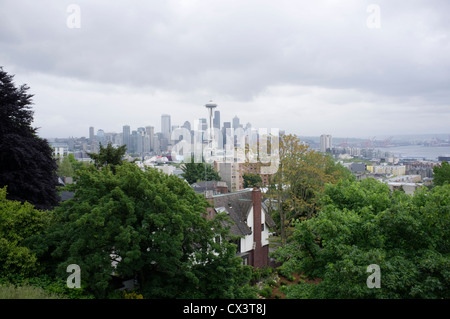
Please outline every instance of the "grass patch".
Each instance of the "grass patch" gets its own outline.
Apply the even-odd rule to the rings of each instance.
[[[21,286],[17,286],[17,287],[12,284],[0,284],[0,299],[66,299],[62,295],[50,293],[46,291],[42,288],[33,286],[26,284]]]

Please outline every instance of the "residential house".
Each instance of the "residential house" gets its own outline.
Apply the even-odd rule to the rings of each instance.
[[[243,264],[247,264],[259,268],[269,265],[269,228],[274,227],[275,223],[270,216],[266,207],[262,202],[262,196],[260,188],[252,188],[230,193],[220,194],[207,193],[206,197],[212,207],[208,208],[208,218],[213,218],[217,213],[222,212],[226,213],[233,222],[230,229],[230,234],[240,236],[240,239],[236,242],[237,246],[237,255],[243,259]]]

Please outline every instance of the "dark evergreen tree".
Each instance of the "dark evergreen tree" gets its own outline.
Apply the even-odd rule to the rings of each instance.
[[[51,209],[60,201],[57,192],[58,179],[56,174],[57,164],[52,155],[52,150],[47,141],[37,136],[37,129],[31,126],[34,114],[31,108],[33,95],[28,94],[29,87],[24,84],[16,88],[13,80],[13,76],[8,74],[0,66],[0,187],[7,186],[8,199],[29,202],[39,209]]]

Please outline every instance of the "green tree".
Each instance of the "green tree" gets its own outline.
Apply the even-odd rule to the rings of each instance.
[[[100,167],[108,165],[114,166],[119,165],[123,163],[123,158],[126,153],[126,145],[123,145],[117,148],[113,147],[110,142],[105,148],[100,142],[98,154],[94,153],[88,153],[88,154],[94,162],[95,167],[99,168]]]
[[[72,167],[74,174],[76,174],[77,170],[82,169],[80,168],[86,167],[90,165],[88,162],[77,161],[74,155],[75,154],[70,154],[67,156]]]
[[[68,156],[66,156],[59,160],[58,164],[58,168],[57,172],[58,176],[71,177],[74,175],[74,170],[71,162]]]
[[[432,190],[421,189],[412,196],[396,191],[390,194],[386,185],[372,179],[359,182],[342,182],[335,185],[327,185],[325,193],[325,205],[316,217],[296,224],[292,242],[276,252],[278,260],[284,262],[282,267],[287,271],[303,273],[310,278],[320,278],[320,284],[303,283],[286,288],[288,297],[295,298],[450,298],[450,185],[436,187]],[[381,273],[381,289],[369,288],[366,283],[369,275],[366,268],[372,264],[379,265]]]
[[[220,181],[221,179],[217,171],[213,167],[212,165],[203,162],[199,163],[195,163],[193,156],[190,162],[185,163],[180,167],[183,171],[182,177],[190,184],[201,181]]]
[[[6,278],[12,280],[18,277],[27,278],[35,275],[40,270],[36,255],[29,247],[29,239],[33,236],[43,231],[49,225],[50,217],[48,213],[36,209],[30,203],[10,200],[7,199],[7,187],[0,188],[0,277]]]
[[[282,244],[286,243],[290,235],[289,231],[294,221],[299,218],[306,219],[313,217],[320,207],[320,195],[327,183],[334,183],[341,179],[354,179],[350,172],[340,165],[336,165],[332,159],[327,155],[322,154],[311,149],[306,145],[301,142],[299,138],[293,135],[283,135],[279,145],[280,153],[280,163],[278,171],[272,176],[271,181],[270,190],[267,196],[270,202],[274,203],[274,220],[279,221],[278,225]]]
[[[100,170],[92,166],[80,170],[75,178],[76,182],[68,187],[75,192],[75,198],[64,202],[61,206],[55,209],[55,223],[43,239],[47,244],[47,251],[41,249],[39,256],[56,264],[56,274],[57,278],[67,278],[66,267],[70,264],[79,264],[82,272],[82,287],[94,292],[97,297],[106,297],[111,290],[111,276],[113,272],[119,275],[138,279],[141,293],[147,298],[227,298],[244,297],[249,291],[247,284],[251,274],[240,263],[240,258],[236,257],[236,246],[228,241],[229,231],[224,225],[225,215],[212,220],[205,219],[207,203],[203,197],[195,193],[190,186],[175,176],[170,176],[151,168],[144,171],[134,164],[126,162],[116,166],[114,172],[108,164]],[[222,241],[216,241],[216,237],[221,237]],[[114,267],[111,262],[118,263]]]
[[[8,186],[8,198],[12,200],[27,201],[40,209],[50,209],[59,203],[59,197],[57,193],[58,179],[56,173],[57,165],[52,155],[52,150],[47,141],[38,137],[36,128],[32,128],[33,114],[31,108],[33,95],[28,94],[29,87],[25,85],[16,87],[13,81],[13,76],[9,75],[0,67],[0,187]]]
[[[450,165],[447,161],[443,161],[440,166],[437,166],[433,167],[433,184],[436,185],[440,186],[446,184],[444,183],[449,183],[450,185]]]
[[[262,185],[262,179],[260,175],[258,174],[245,173],[243,176],[244,184],[244,188],[253,187],[261,187]]]

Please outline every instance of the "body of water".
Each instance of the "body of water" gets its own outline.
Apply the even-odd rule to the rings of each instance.
[[[391,152],[400,158],[411,157],[417,157],[424,158],[428,160],[437,160],[439,156],[450,156],[450,146],[446,146],[440,147],[433,146],[427,147],[429,146],[413,145],[408,145],[406,146],[402,146],[383,148],[376,148],[385,152]]]

